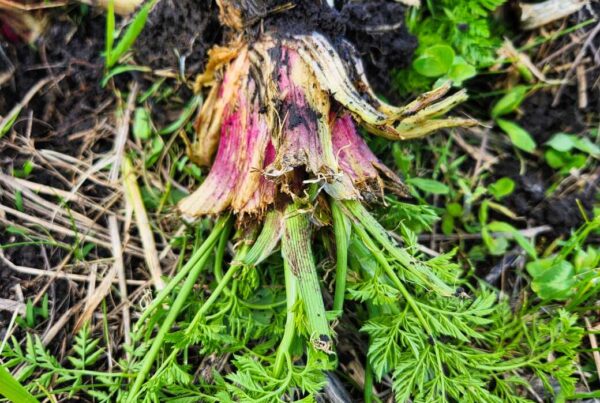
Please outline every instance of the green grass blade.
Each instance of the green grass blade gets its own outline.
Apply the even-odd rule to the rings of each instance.
[[[105,57],[108,65],[108,61],[111,60],[111,56],[114,43],[115,21],[114,0],[109,0],[107,7],[107,16],[105,38],[106,43],[105,46]]]
[[[17,403],[36,403],[39,401],[27,391],[10,373],[3,365],[0,365],[0,395],[2,395],[11,401]]]
[[[143,29],[146,23],[148,15],[155,2],[156,1],[150,1],[144,5],[136,15],[132,22],[128,27],[125,33],[111,52],[107,54],[106,63],[108,68],[109,68],[116,64],[120,58],[124,54],[132,47],[135,41]]]

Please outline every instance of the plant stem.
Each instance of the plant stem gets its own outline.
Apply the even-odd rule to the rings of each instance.
[[[183,307],[203,267],[207,261],[210,255],[209,251],[213,246],[221,232],[230,221],[227,217],[224,219],[220,219],[210,235],[198,250],[194,254],[190,262],[194,262],[193,266],[188,263],[182,270],[161,292],[150,307],[152,307],[159,298],[164,299],[167,294],[161,295],[164,292],[169,292],[176,286],[178,277],[183,277],[182,273],[189,272],[188,276],[182,286],[165,319],[153,341],[151,347],[143,361],[141,368],[129,393],[127,402],[134,402],[162,346],[165,337],[169,331]]]
[[[332,340],[325,310],[311,246],[311,238],[310,223],[305,213],[299,210],[298,203],[294,203],[287,208],[286,213],[284,235],[282,239],[282,252],[284,260],[289,266],[291,272],[297,281],[300,297],[303,303],[308,323],[308,331],[314,348],[328,353],[330,352]]]
[[[275,377],[280,377],[291,345],[295,334],[295,317],[294,308],[297,298],[297,283],[295,278],[288,263],[284,261],[285,284],[286,288],[287,313],[284,334],[277,351],[275,362],[275,366],[274,373]]]
[[[282,212],[274,210],[267,213],[267,214],[260,233],[253,245],[243,259],[244,264],[251,266],[256,266],[270,255],[273,250],[278,244],[281,237],[282,227]]]
[[[163,290],[161,290],[149,306],[145,309],[137,323],[136,330],[138,329],[153,312],[165,299],[188,273],[197,265],[198,261],[204,257],[213,247],[223,230],[230,227],[232,221],[227,217],[223,217],[218,219],[213,229],[209,236],[193,254],[190,259],[181,269],[169,282]]]
[[[0,366],[0,395],[2,395],[8,399],[13,402],[24,403],[38,403],[38,400],[25,389],[11,374],[1,363]]]
[[[233,277],[242,266],[240,265],[233,265],[227,272],[220,281],[217,286],[208,299],[197,312],[193,319],[190,323],[186,331],[188,333],[197,327],[200,321],[222,292]]]
[[[361,203],[352,200],[344,201],[344,205],[351,213],[373,237],[379,243],[409,272],[420,279],[420,281],[427,285],[435,291],[444,296],[451,296],[455,291],[429,270],[426,271],[420,270],[414,258],[407,252],[399,247],[392,241],[387,232],[381,225],[366,209]]]
[[[331,207],[333,219],[333,223],[336,245],[336,268],[335,287],[333,307],[333,311],[340,311],[340,316],[343,309],[346,285],[348,258],[348,252],[349,240],[351,233],[351,226],[350,221],[347,216],[343,213],[337,201],[331,200]]]
[[[223,275],[223,264],[225,252],[231,231],[231,226],[227,226],[221,234],[220,236],[215,255],[215,262],[213,271],[218,282],[220,282]]]
[[[400,279],[389,264],[387,260],[377,249],[373,241],[367,233],[365,229],[359,224],[354,224],[354,229],[366,246],[372,252],[374,257],[379,263],[396,288],[398,289],[419,320],[428,335],[433,336],[433,333],[428,323],[423,316],[421,310],[412,296],[405,287]]]

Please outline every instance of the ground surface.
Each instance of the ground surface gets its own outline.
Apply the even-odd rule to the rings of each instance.
[[[154,251],[166,276],[174,272],[193,231],[180,222],[174,210],[174,204],[206,174],[184,158],[186,150],[181,128],[192,134],[189,118],[179,121],[193,96],[192,83],[205,64],[208,49],[225,38],[213,2],[163,0],[152,12],[126,63],[151,69],[121,73],[105,83],[104,44],[106,18],[102,12],[76,5],[48,11],[49,27],[32,45],[6,36],[0,38],[3,53],[15,69],[0,85],[0,117],[6,117],[20,101],[24,103],[18,117],[0,140],[0,341],[10,334],[22,341],[27,333],[39,335],[47,349],[60,360],[70,352],[76,327],[82,318],[92,319],[92,331],[99,335],[110,333],[108,366],[117,365],[128,328],[151,298],[152,290],[139,228],[132,222],[130,206],[124,202],[122,187],[110,174],[115,141],[140,109],[151,112],[153,134],[174,122],[179,126],[161,136],[136,135],[133,127],[126,141],[127,154],[133,156],[156,244]],[[541,251],[556,251],[561,241],[597,214],[600,176],[596,155],[584,155],[585,164],[566,170],[548,164],[545,145],[557,132],[586,136],[597,144],[600,119],[600,34],[590,40],[589,48],[581,47],[598,26],[598,3],[531,33],[509,29],[505,32],[518,50],[543,37],[544,43],[522,52],[547,80],[534,79],[527,97],[511,117],[530,133],[538,146],[533,154],[514,150],[505,134],[495,126],[489,112],[499,97],[519,80],[519,71],[511,62],[494,65],[464,85],[473,98],[454,113],[470,115],[483,123],[478,128],[447,131],[399,146],[373,140],[372,146],[382,160],[401,173],[404,160],[412,178],[435,179],[451,192],[428,192],[418,188],[408,202],[433,205],[440,216],[449,217],[448,204],[460,204],[461,212],[432,228],[419,234],[421,243],[434,253],[458,248],[458,257],[465,268],[513,297],[514,305],[528,288],[530,280],[524,266],[527,258],[518,244],[512,242],[498,254],[488,251],[479,226],[482,198],[463,198],[478,186],[486,187],[505,177],[514,180],[514,190],[500,199],[489,198],[496,206],[489,209],[489,220],[505,221],[526,234],[534,234],[532,243]],[[265,27],[284,26],[291,31],[308,14],[310,28],[317,27],[333,37],[344,35],[355,44],[366,63],[368,76],[377,92],[389,99],[405,101],[413,95],[401,93],[393,84],[395,71],[409,67],[418,41],[402,25],[378,35],[363,27],[393,24],[405,6],[384,0],[349,5],[338,14],[299,8],[270,20]],[[349,317],[338,326],[340,369],[326,395],[330,400],[337,392],[359,400],[364,369],[361,363],[366,353],[366,336],[359,335],[353,312],[361,312],[360,303],[351,303]],[[116,217],[124,247],[122,256],[132,319],[122,318],[121,290],[116,283],[95,304],[91,300],[113,263],[109,217]],[[599,389],[597,364],[588,351],[581,356],[582,374],[576,389],[583,393]],[[199,372],[213,367],[225,374],[231,370],[229,356],[207,355],[194,360]],[[592,326],[598,323],[597,296],[580,310]],[[600,235],[596,230],[582,243],[581,248],[597,247]],[[526,396],[543,401],[542,386],[534,384]],[[562,36],[551,35],[591,19],[591,23]],[[377,386],[384,399],[389,398],[389,378]],[[128,105],[127,94],[135,91],[144,100]],[[594,348],[592,338],[585,338],[583,349]],[[385,219],[385,208],[374,204],[373,208]],[[208,284],[197,284],[198,291],[210,292]],[[127,19],[117,19],[117,28],[125,26]],[[465,158],[460,166],[451,165],[460,158]],[[513,20],[503,22],[508,28],[515,25]]]

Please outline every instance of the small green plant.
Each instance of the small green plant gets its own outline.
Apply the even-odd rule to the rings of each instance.
[[[495,53],[501,42],[501,36],[494,32],[495,28],[490,14],[506,0],[467,0],[463,1],[441,0],[441,1],[425,1],[423,7],[411,9],[407,17],[408,28],[419,39],[419,45],[411,68],[398,72],[396,82],[402,92],[418,92],[428,89],[436,81],[452,80],[457,86],[476,75],[477,71],[489,66],[493,63],[496,57]]]
[[[600,275],[598,271],[600,264],[600,251],[596,247],[589,245],[585,248],[584,244],[589,234],[600,228],[600,217],[596,217],[593,221],[588,222],[577,231],[565,242],[559,251],[538,259],[534,259],[527,264],[527,271],[532,278],[531,286],[539,298],[545,301],[567,301],[567,306],[576,307],[586,302],[600,291]]]
[[[537,145],[529,133],[522,127],[513,121],[505,119],[504,116],[513,112],[518,108],[525,98],[527,93],[527,87],[523,86],[516,86],[504,95],[494,106],[491,112],[491,116],[497,124],[509,137],[513,145],[518,148],[529,153],[533,153]]]
[[[600,149],[597,144],[593,143],[587,135],[577,135],[565,133],[556,133],[546,144],[547,148],[544,154],[545,161],[550,167],[557,170],[562,174],[566,174],[572,169],[583,169],[588,163],[590,158],[596,160],[600,158]]]

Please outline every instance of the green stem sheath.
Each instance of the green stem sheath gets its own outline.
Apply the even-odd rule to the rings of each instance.
[[[330,353],[332,341],[331,333],[327,319],[318,276],[312,252],[310,223],[306,213],[299,210],[298,204],[294,203],[287,208],[286,213],[284,234],[282,240],[282,252],[284,260],[289,266],[291,272],[297,281],[299,292],[306,314],[311,343],[315,349]]]
[[[345,294],[347,273],[349,240],[351,233],[351,226],[350,221],[339,206],[337,201],[331,200],[331,206],[333,221],[333,225],[336,244],[336,266],[335,287],[333,309],[335,311],[341,312],[343,308]]]
[[[284,334],[276,353],[274,375],[280,378],[287,356],[295,335],[295,317],[294,308],[297,298],[297,283],[289,265],[284,261],[285,278],[287,309],[285,329]]]

